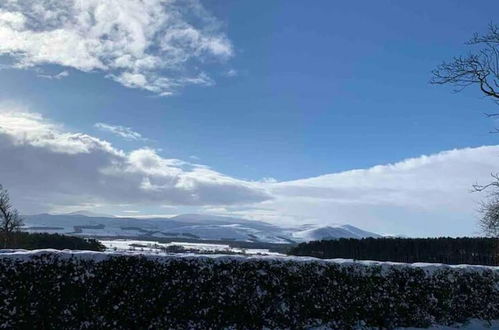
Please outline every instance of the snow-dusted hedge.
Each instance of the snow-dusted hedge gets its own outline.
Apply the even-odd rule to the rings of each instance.
[[[486,320],[499,319],[499,272],[497,268],[477,267],[415,267],[402,265],[323,261],[308,259],[221,257],[178,257],[174,256],[144,257],[96,253],[86,254],[45,252],[29,253],[0,253],[0,328],[80,329],[141,328],[209,328],[218,329],[226,327],[255,329],[264,328],[297,328],[323,326],[343,329],[368,327],[428,326],[432,324],[449,324],[460,323],[472,318]]]

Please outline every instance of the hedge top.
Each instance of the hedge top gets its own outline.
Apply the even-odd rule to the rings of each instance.
[[[180,259],[201,259],[210,260],[216,263],[235,262],[259,261],[273,263],[286,263],[291,262],[304,263],[335,264],[345,267],[356,267],[362,269],[373,267],[380,267],[382,271],[388,271],[395,268],[402,268],[411,267],[420,269],[430,274],[438,270],[448,269],[465,272],[479,272],[488,271],[499,272],[499,266],[463,265],[451,265],[432,263],[414,263],[386,262],[363,260],[341,259],[320,259],[312,257],[284,256],[248,256],[234,255],[212,254],[205,255],[188,253],[182,254],[145,254],[134,252],[101,252],[91,251],[69,250],[42,249],[38,250],[15,250],[11,249],[5,250],[0,250],[0,259],[6,258],[21,261],[29,261],[36,257],[44,255],[56,257],[60,259],[72,259],[89,260],[97,262],[103,261],[110,258],[119,257],[144,258],[164,263]]]

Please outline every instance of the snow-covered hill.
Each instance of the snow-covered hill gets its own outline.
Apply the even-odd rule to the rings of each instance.
[[[264,222],[237,218],[194,214],[187,214],[166,218],[150,218],[146,219],[111,217],[100,216],[93,214],[73,213],[69,214],[44,214],[25,216],[25,230],[31,232],[41,232],[60,233],[84,236],[119,237],[134,237],[144,239],[158,238],[236,241],[277,243],[290,243],[324,239],[375,237],[380,236],[349,225],[342,225],[321,227],[316,225],[306,225],[298,227],[281,227]]]
[[[295,240],[300,241],[307,241],[328,239],[349,238],[353,238],[380,237],[380,235],[371,232],[365,231],[353,226],[349,225],[338,225],[336,226],[330,226],[314,227],[295,232],[292,235]]]

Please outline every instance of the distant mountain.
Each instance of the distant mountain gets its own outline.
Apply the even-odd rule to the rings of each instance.
[[[165,238],[174,239],[223,240],[276,243],[294,243],[312,240],[346,238],[378,237],[379,235],[365,231],[351,225],[323,226],[306,225],[297,227],[281,227],[264,222],[237,218],[195,214],[187,214],[166,218],[152,218],[144,219],[121,217],[100,216],[96,214],[87,214],[80,212],[74,212],[69,214],[42,214],[26,216],[24,230],[31,232],[46,232],[68,234],[83,236],[120,237],[131,237],[143,239],[152,239]]]
[[[379,235],[371,232],[365,231],[353,226],[349,225],[338,225],[336,226],[324,226],[297,231],[292,234],[293,238],[299,241],[326,240],[324,239],[354,238],[359,239],[369,237],[382,237]]]
[[[96,213],[91,211],[85,210],[79,210],[81,211],[76,211],[64,214],[61,215],[81,215],[89,217],[113,217],[113,216],[106,214],[100,213]]]

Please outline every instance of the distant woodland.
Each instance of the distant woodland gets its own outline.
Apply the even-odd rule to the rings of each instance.
[[[314,241],[300,244],[290,250],[288,254],[300,256],[309,256],[321,258],[345,258],[349,259],[405,262],[409,263],[420,262],[455,264],[499,265],[499,239],[478,237],[474,238],[465,237],[461,238],[440,237],[436,238],[413,239],[403,238],[381,238],[347,239]]]
[[[5,248],[10,249],[25,249],[29,250],[36,249],[45,249],[49,248],[62,250],[63,249],[82,250],[103,251],[105,248],[98,240],[57,234],[39,233],[30,233],[18,231],[10,234],[10,237]]]

